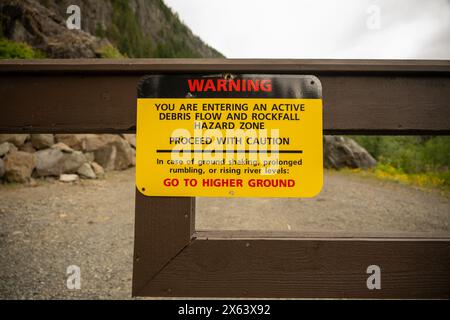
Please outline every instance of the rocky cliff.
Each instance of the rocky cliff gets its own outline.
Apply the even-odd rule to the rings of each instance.
[[[160,0],[47,0],[43,1],[31,0],[1,0],[0,5],[0,34],[9,39],[27,43],[45,53],[50,58],[84,58],[103,57],[106,53],[111,52],[111,44],[118,49],[119,54],[130,57],[191,58],[206,58],[223,57],[220,53],[207,45],[198,37],[194,35],[166,5]],[[69,5],[78,5],[81,10],[81,30],[69,30],[64,23],[69,16],[66,12]]]

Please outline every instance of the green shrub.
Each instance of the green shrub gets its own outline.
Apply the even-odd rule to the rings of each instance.
[[[403,174],[410,177],[407,179],[418,178],[423,179],[427,177],[432,181],[439,181],[439,185],[450,186],[450,174],[449,170],[450,164],[450,137],[444,136],[351,136],[355,140],[374,156],[378,163],[376,170],[389,174],[399,176]]]
[[[106,45],[99,50],[100,52],[100,58],[115,59],[124,58],[124,56],[120,53],[118,49],[111,45]]]
[[[9,40],[5,38],[0,38],[0,59],[35,59],[44,58],[45,54],[40,51],[35,50],[28,45],[24,43],[20,43]]]

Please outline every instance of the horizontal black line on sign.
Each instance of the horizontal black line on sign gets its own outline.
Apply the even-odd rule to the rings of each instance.
[[[221,150],[218,152],[229,153],[289,153],[302,154],[304,150]],[[215,152],[214,150],[176,150],[176,151],[169,149],[160,149],[155,151],[158,153],[161,153],[182,152],[204,153]]]

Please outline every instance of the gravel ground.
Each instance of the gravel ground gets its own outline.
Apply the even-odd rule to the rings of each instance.
[[[114,298],[125,299],[131,296],[134,199],[134,169],[121,172],[110,172],[106,180],[82,181],[75,185],[56,182],[38,181],[38,186],[0,185],[0,298],[20,299],[83,298]],[[331,231],[420,231],[429,232],[440,231],[450,234],[450,199],[432,191],[422,191],[406,186],[338,172],[326,172],[324,189],[318,197],[313,199],[252,199],[204,198],[198,199],[197,229],[237,229]],[[81,290],[67,290],[66,285],[66,269],[70,264],[81,267]]]

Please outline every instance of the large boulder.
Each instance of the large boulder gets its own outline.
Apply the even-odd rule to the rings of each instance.
[[[64,152],[59,148],[55,148],[51,148],[42,150],[36,152],[37,161],[36,170],[36,176],[58,176],[65,173],[76,173],[83,164],[87,162],[86,158],[81,151]]]
[[[53,149],[49,148],[49,149],[40,150],[35,153],[36,157],[36,175],[40,177],[45,176],[59,176],[63,171],[63,166],[64,156],[63,152],[57,149]]]
[[[376,160],[362,147],[352,139],[340,136],[324,136],[324,167],[338,169],[345,167],[367,169],[376,165]]]
[[[38,150],[47,148],[51,147],[54,143],[54,138],[53,134],[32,134],[31,137],[31,143],[34,148]]]
[[[115,161],[117,152],[117,148],[114,145],[110,144],[112,145],[107,145],[99,149],[94,152],[95,162],[97,163],[104,168],[104,170],[108,171],[110,170],[114,170]]]
[[[123,170],[133,165],[134,157],[133,150],[129,143],[120,137],[116,136],[117,138],[100,148],[94,152],[95,160],[100,165],[106,170]]]
[[[4,143],[5,142],[9,142],[13,144],[17,147],[21,147],[30,136],[29,134],[0,134],[0,144]]]
[[[85,163],[87,162],[87,160],[84,154],[80,151],[75,151],[71,153],[64,153],[63,158],[63,173],[76,173],[79,168]]]
[[[4,159],[4,167],[6,180],[10,182],[25,182],[29,179],[34,168],[36,163],[36,160],[34,154],[32,154],[20,151],[14,151],[7,154]]]

